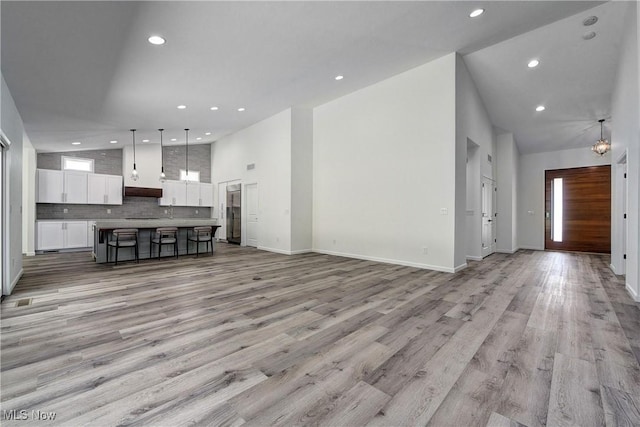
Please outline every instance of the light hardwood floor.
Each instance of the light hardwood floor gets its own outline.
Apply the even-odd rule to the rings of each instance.
[[[218,243],[215,256],[151,260],[112,266],[94,264],[86,253],[54,254],[25,258],[25,273],[12,295],[2,302],[1,329],[1,375],[2,425],[200,425],[455,426],[591,426],[640,425],[640,308],[626,293],[621,278],[610,273],[607,256],[553,252],[520,251],[513,255],[495,254],[455,275],[318,254],[287,256]],[[56,414],[54,421],[33,421],[34,411]],[[31,304],[17,307],[18,301],[28,299]],[[26,415],[27,421],[6,420]]]

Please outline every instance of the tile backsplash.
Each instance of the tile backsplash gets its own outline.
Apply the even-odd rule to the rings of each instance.
[[[163,206],[159,206],[156,198],[142,197],[123,197],[123,205],[89,205],[67,204],[46,204],[38,203],[36,206],[36,219],[40,220],[49,219],[85,219],[89,220],[102,219],[147,218],[169,218],[171,215],[171,208]],[[173,207],[173,218],[211,218],[211,208],[207,207]],[[112,213],[106,213],[109,208]]]

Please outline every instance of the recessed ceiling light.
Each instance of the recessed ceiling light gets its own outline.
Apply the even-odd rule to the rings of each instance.
[[[529,69],[530,68],[534,68],[539,65],[539,60],[535,59],[532,59],[528,64]]]
[[[211,132],[206,132],[205,135],[207,136],[211,135]]]
[[[110,142],[111,144],[115,144],[119,142],[116,140],[111,140]]]
[[[341,80],[345,77],[343,75],[339,75],[335,77],[335,80]]]
[[[142,142],[146,142],[145,143],[150,141],[148,140],[150,139],[143,139]]]
[[[596,16],[590,16],[583,21],[583,25],[585,26],[589,26],[593,25],[598,22],[598,17]]]
[[[185,109],[187,108],[186,105],[178,105],[177,108],[180,109]]]
[[[246,111],[245,110],[245,108],[243,107],[241,107],[236,110],[240,112]]]
[[[596,37],[596,33],[594,32],[588,32],[584,34],[583,34],[582,38],[585,40],[590,40]]]
[[[201,137],[197,137],[196,140],[201,140],[202,138]]]
[[[73,145],[79,145],[82,143],[77,141],[75,142],[70,143]]]
[[[218,107],[217,106],[213,106],[209,108],[211,109],[210,110],[214,111],[218,110]]]
[[[541,105],[539,106],[537,106],[536,109],[537,112],[540,112],[545,110],[545,107]]]
[[[156,36],[150,36],[148,39],[149,43],[153,44],[154,45],[162,45],[166,43],[166,41],[163,37],[155,35]]]
[[[174,142],[178,140],[176,138],[172,138],[171,141]]]
[[[473,11],[469,14],[469,17],[474,18],[479,16],[484,13],[484,9],[480,8]]]

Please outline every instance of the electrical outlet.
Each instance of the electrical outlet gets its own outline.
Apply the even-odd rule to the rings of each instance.
[[[166,208],[164,211],[164,214],[168,214],[168,210]]]
[[[64,208],[63,211],[63,213],[68,213],[68,209],[66,208]]]
[[[448,209],[446,208],[441,208],[440,211],[441,215],[448,215]]]
[[[426,247],[421,248],[423,249],[423,254],[426,255],[428,254],[428,248]]]
[[[199,211],[197,208],[195,211],[195,214],[198,214],[199,212]]]
[[[107,210],[107,214],[111,214],[111,212],[112,214],[111,209],[108,208]]]
[[[336,239],[333,239],[333,244],[335,245],[337,243]]]

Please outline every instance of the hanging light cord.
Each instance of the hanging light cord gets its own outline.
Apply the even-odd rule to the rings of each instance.
[[[186,137],[186,178],[187,182],[189,181],[189,177],[188,175],[189,171],[188,166],[188,135],[189,129],[185,129]]]
[[[601,136],[600,140],[603,140],[603,125],[604,119],[600,119],[599,121],[601,126]]]
[[[164,169],[163,150],[163,133],[164,129],[158,129],[160,132],[161,153],[161,172],[164,173]]]
[[[131,129],[133,137],[133,156],[134,160],[133,169],[136,170],[136,158],[135,141],[135,135],[136,129]]]

